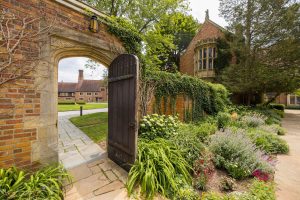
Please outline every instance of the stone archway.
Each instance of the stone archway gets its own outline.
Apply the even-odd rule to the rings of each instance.
[[[58,161],[57,142],[58,137],[57,128],[57,75],[58,63],[60,59],[69,57],[82,56],[91,58],[102,63],[108,67],[115,57],[125,51],[121,41],[113,35],[107,32],[107,28],[104,24],[100,24],[100,31],[97,33],[91,33],[88,28],[90,19],[85,13],[87,8],[96,15],[106,16],[98,11],[76,0],[45,0],[41,1],[29,0],[25,3],[21,0],[17,0],[12,2],[0,2],[1,6],[8,10],[19,15],[27,16],[38,16],[41,12],[47,17],[55,16],[55,20],[52,28],[50,32],[42,36],[43,45],[40,52],[41,56],[39,63],[33,72],[31,72],[24,78],[10,82],[0,89],[0,143],[5,145],[5,149],[0,151],[0,167],[8,167],[12,165],[23,167],[30,166],[37,162],[44,164],[52,162]],[[29,51],[28,48],[22,46],[24,52]],[[40,26],[44,25],[42,21]]]

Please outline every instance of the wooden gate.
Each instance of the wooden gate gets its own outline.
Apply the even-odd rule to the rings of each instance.
[[[115,59],[109,67],[108,92],[108,102],[109,106],[108,111],[108,147],[107,149],[109,158],[128,171],[135,160],[137,152],[137,136],[138,128],[137,124],[138,116],[138,80],[139,64],[138,59],[136,56],[128,54],[122,54]]]

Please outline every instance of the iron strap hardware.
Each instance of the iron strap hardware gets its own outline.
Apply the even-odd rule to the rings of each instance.
[[[109,83],[123,80],[132,78],[136,77],[135,76],[131,74],[129,75],[125,75],[117,77],[111,78],[110,77],[108,81]]]

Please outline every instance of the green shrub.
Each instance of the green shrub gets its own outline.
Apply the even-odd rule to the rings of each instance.
[[[284,111],[285,109],[285,105],[283,104],[271,104],[268,106],[270,109],[274,109]]]
[[[9,199],[13,200],[18,199],[46,199],[61,200],[63,197],[63,193],[62,188],[65,181],[70,181],[70,178],[63,166],[60,165],[56,166],[51,166],[40,170],[33,174],[29,175],[22,171],[15,168],[4,169],[0,169],[0,199]]]
[[[155,140],[150,140],[140,139],[138,145],[138,154],[137,159],[130,171],[128,181],[126,186],[129,194],[132,194],[135,186],[139,184],[141,185],[141,191],[148,199],[152,199],[157,192],[161,193],[164,196],[168,195],[176,196],[176,194],[171,194],[179,190],[181,184],[192,185],[191,184],[191,176],[189,172],[191,168],[190,167],[181,154],[181,151],[177,149],[176,145],[164,139],[160,138],[153,139]],[[181,182],[183,183],[180,184],[174,180],[177,176],[181,176]]]
[[[289,147],[286,141],[282,139],[278,136],[273,133],[268,132],[263,130],[257,129],[253,129],[248,131],[248,134],[251,139],[256,145],[258,147],[262,150],[267,153],[274,154],[285,154],[289,152]]]
[[[75,105],[75,101],[67,100],[63,100],[65,101],[58,101],[58,105]]]
[[[241,122],[245,124],[246,126],[251,127],[257,127],[262,125],[266,123],[265,122],[267,118],[264,116],[260,114],[254,113],[250,113],[246,115],[245,115],[241,118]]]
[[[184,124],[182,125],[181,125],[178,131],[178,134],[174,135],[170,138],[171,142],[177,145],[180,150],[182,150],[182,154],[188,163],[192,166],[195,161],[199,158],[200,154],[200,152],[204,150],[204,145],[201,140],[202,138],[198,136],[199,132],[197,131],[199,127],[195,125],[191,124]],[[201,136],[203,136],[202,133]]]
[[[208,122],[204,122],[197,124],[185,124],[181,126],[180,127],[178,131],[179,132],[185,134],[191,133],[191,134],[195,135],[203,142],[207,141],[208,137],[213,134],[218,130],[217,125],[211,121],[206,121]]]
[[[259,129],[269,132],[279,135],[284,135],[286,134],[286,130],[279,125],[277,124],[272,124],[270,125],[264,125],[259,127]]]
[[[219,130],[220,128],[224,128],[229,125],[229,124],[231,121],[231,115],[229,113],[223,112],[219,112],[217,116],[216,117]]]
[[[168,196],[171,197],[172,200],[199,200],[200,198],[199,194],[195,191],[193,187],[185,182],[181,175],[179,175],[175,177],[174,181],[175,181],[179,188],[179,190],[175,191],[170,191]]]
[[[236,193],[229,194],[223,195],[214,192],[204,193],[202,196],[201,200],[276,200],[274,183],[261,181],[255,179],[252,183],[250,187],[248,192]]]
[[[84,101],[76,101],[76,104],[81,105],[85,105],[87,103]]]
[[[140,122],[140,130],[139,128],[140,137],[152,140],[158,137],[165,138],[167,139],[176,134],[179,127],[180,123],[177,116],[169,116],[154,114],[150,115],[148,115],[143,117],[143,118]]]
[[[265,200],[275,200],[276,198],[275,191],[275,187],[273,182],[268,182],[260,181],[256,179],[255,179],[252,184],[250,188],[249,194],[254,198],[251,199]]]
[[[207,189],[206,184],[207,186],[208,178],[203,174],[202,173],[199,177],[195,178],[195,182],[194,185],[196,189],[204,191]]]
[[[236,183],[234,179],[229,177],[223,176],[220,181],[220,189],[224,191],[233,191],[235,189],[236,185]]]
[[[242,179],[250,176],[255,169],[260,169],[263,171],[273,172],[272,167],[262,159],[262,154],[255,146],[245,134],[239,131],[235,133],[229,130],[224,131],[226,132],[221,132],[217,133],[211,137],[211,142],[208,147],[215,156],[213,160],[217,167],[220,168],[226,169],[229,174],[234,178],[238,179]]]
[[[286,107],[287,109],[300,110],[300,105],[290,105]]]

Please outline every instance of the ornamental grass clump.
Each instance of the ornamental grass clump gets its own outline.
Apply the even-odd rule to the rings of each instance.
[[[32,174],[27,174],[23,171],[15,168],[4,169],[0,169],[0,199],[10,200],[21,199],[48,199],[59,200],[63,199],[63,184],[67,182],[71,182],[70,177],[61,164],[57,166],[50,166],[42,169]]]
[[[181,184],[190,185],[192,179],[190,173],[191,169],[189,165],[186,161],[181,154],[181,151],[177,149],[176,145],[164,139],[160,138],[157,138],[153,140],[149,140],[141,139],[139,140],[137,160],[131,168],[126,186],[129,194],[133,193],[135,186],[140,185],[142,194],[144,194],[147,199],[152,199],[156,193],[160,193],[164,196],[176,196],[176,192],[179,191]],[[180,184],[175,180],[179,175],[181,178],[181,182]]]
[[[245,133],[239,131],[235,133],[229,130],[224,131],[226,132],[219,132],[212,136],[211,137],[211,141],[209,145],[209,148],[215,157],[213,159],[215,164],[217,168],[225,169],[229,174],[231,176],[236,179],[243,179],[252,175],[252,172],[257,169],[260,169],[265,172],[269,173],[273,173],[273,169],[271,165],[262,159],[263,153],[259,150],[257,148],[246,135]]]
[[[139,128],[140,137],[152,140],[158,137],[167,139],[176,134],[180,124],[180,122],[177,116],[169,116],[163,115],[154,114],[150,115],[144,116],[140,123],[140,130]]]

